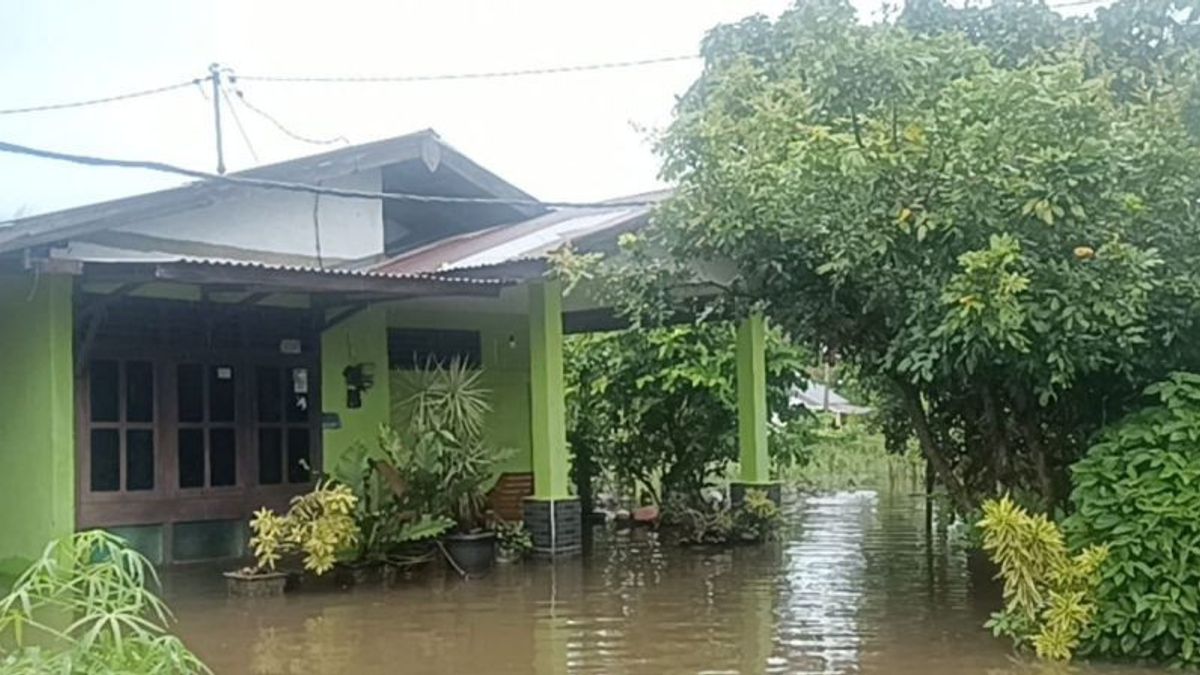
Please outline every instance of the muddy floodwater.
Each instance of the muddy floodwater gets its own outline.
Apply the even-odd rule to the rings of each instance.
[[[227,600],[213,570],[198,568],[168,574],[168,598],[178,614],[180,635],[218,674],[535,673],[861,673],[941,675],[1075,672],[1084,675],[1128,675],[1163,671],[1108,667],[1045,668],[1013,657],[1008,647],[980,627],[999,602],[997,587],[971,561],[953,536],[925,537],[923,503],[904,492],[884,490],[801,497],[791,506],[785,540],[775,545],[706,552],[663,546],[647,531],[601,533],[588,557],[568,562],[502,567],[486,579],[463,582],[437,569],[389,588],[309,590],[272,600]]]

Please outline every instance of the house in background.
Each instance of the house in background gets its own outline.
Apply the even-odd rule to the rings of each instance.
[[[867,415],[871,412],[871,408],[851,403],[848,399],[824,384],[811,381],[804,389],[794,388],[789,397],[789,403],[792,407],[801,406],[812,412],[825,412],[835,415],[836,426],[841,426],[846,417]]]
[[[618,234],[644,225],[657,195],[584,208],[549,208],[450,147],[430,130],[259,168],[233,175],[376,193],[404,193],[433,199],[352,198],[264,189],[218,180],[27,218],[0,230],[0,571],[10,573],[38,554],[49,538],[96,526],[123,534],[156,561],[166,563],[238,556],[244,552],[246,518],[262,505],[281,509],[291,497],[310,488],[310,468],[332,467],[351,444],[372,441],[406,391],[391,372],[454,356],[481,367],[496,404],[486,433],[494,444],[515,449],[492,501],[505,518],[525,519],[541,552],[553,555],[579,551],[580,509],[568,483],[562,368],[562,333],[612,328],[611,313],[574,295],[564,300],[558,283],[547,278],[547,254],[567,244],[586,250],[611,249]],[[754,316],[739,330],[739,390],[743,480],[767,483],[763,319]]]

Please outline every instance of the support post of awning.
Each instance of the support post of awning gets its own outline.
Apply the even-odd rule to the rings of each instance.
[[[780,499],[780,485],[771,481],[770,460],[768,441],[768,412],[766,392],[766,368],[765,355],[766,321],[762,313],[753,313],[739,324],[737,331],[736,355],[737,361],[736,379],[739,456],[739,480],[731,484],[730,491],[731,504],[740,504],[747,489],[759,489],[765,491],[778,503]]]
[[[582,520],[579,500],[569,494],[569,458],[566,440],[565,397],[563,354],[562,287],[558,281],[536,281],[529,285],[531,430],[532,465],[534,477],[534,495],[526,500],[524,507],[525,523],[533,538],[536,553],[552,556],[577,553],[581,550]]]

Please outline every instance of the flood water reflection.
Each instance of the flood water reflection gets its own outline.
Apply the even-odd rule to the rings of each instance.
[[[308,590],[281,598],[255,601],[227,599],[213,570],[194,569],[168,574],[168,598],[177,612],[181,637],[218,673],[293,674],[458,673],[869,673],[946,675],[1066,672],[1013,659],[1007,647],[980,627],[1000,599],[987,574],[973,573],[965,551],[950,537],[925,537],[923,503],[905,493],[862,491],[799,498],[790,510],[786,536],[776,545],[707,552],[659,546],[653,534],[641,530],[600,535],[591,554],[582,560],[499,568],[489,578],[464,582],[437,569],[389,588]],[[1156,671],[1076,667],[1080,675],[1124,675]]]

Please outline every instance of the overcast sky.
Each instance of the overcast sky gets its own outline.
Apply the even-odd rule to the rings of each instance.
[[[790,0],[440,0],[297,2],[233,0],[203,1],[122,0],[0,2],[0,108],[85,99],[203,76],[214,60],[245,75],[373,75],[478,72],[640,59],[694,53],[707,29],[758,12],[777,17]],[[289,84],[242,82],[244,96],[298,133],[312,137],[344,136],[356,144],[431,127],[457,148],[542,200],[589,200],[655,189],[658,164],[646,133],[668,123],[675,98],[699,74],[699,60],[628,69],[495,80],[391,84]],[[76,153],[164,161],[204,170],[215,169],[211,104],[196,86],[157,96],[79,110],[0,116],[0,140]],[[78,167],[0,154],[0,220],[161,188],[179,180],[133,170]],[[230,171],[327,150],[288,138],[244,107],[238,112],[259,159],[254,159],[226,111],[226,157]],[[865,18],[877,11],[881,0],[854,0]]]

